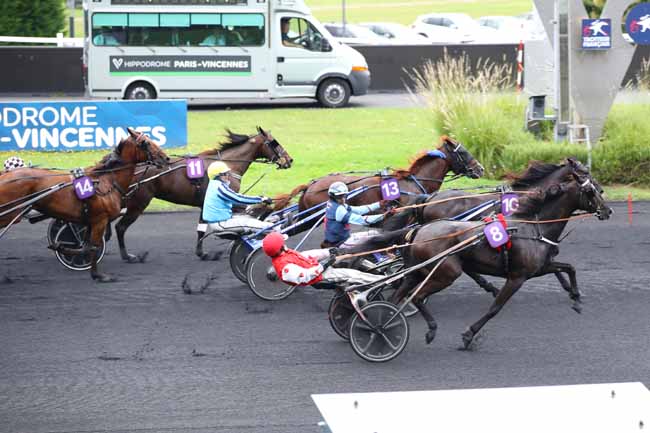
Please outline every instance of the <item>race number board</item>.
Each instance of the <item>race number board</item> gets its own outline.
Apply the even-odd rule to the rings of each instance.
[[[519,206],[519,200],[517,194],[508,193],[502,195],[501,202],[501,213],[505,216],[509,216],[516,212]]]
[[[499,221],[495,221],[487,225],[484,229],[484,233],[489,243],[492,248],[497,248],[507,243],[509,239],[509,236],[507,232]]]
[[[397,179],[391,178],[386,178],[381,181],[380,186],[382,196],[383,200],[396,200],[400,198],[400,192],[399,185]]]
[[[92,197],[95,193],[93,182],[91,178],[87,176],[83,176],[73,180],[73,185],[75,192],[77,196],[80,200],[84,200]]]
[[[191,179],[204,178],[205,168],[203,160],[199,158],[191,158],[187,160],[187,177]]]

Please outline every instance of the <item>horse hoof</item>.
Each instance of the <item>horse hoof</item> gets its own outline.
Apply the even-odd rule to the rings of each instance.
[[[199,258],[203,261],[216,261],[220,260],[221,256],[222,256],[223,252],[216,252],[214,253],[203,253]]]
[[[460,335],[462,335],[462,336],[463,343],[465,351],[469,349],[472,343],[474,337],[474,333],[469,329]]]
[[[577,313],[580,314],[582,313],[582,308],[579,304],[578,302],[574,302],[574,303],[571,308]]]
[[[434,329],[427,331],[425,338],[426,344],[430,344],[434,341],[436,334],[436,330]]]
[[[500,291],[498,291],[500,290],[495,288],[491,293],[494,299],[495,298],[498,296],[498,295]]]
[[[145,252],[137,256],[137,259],[139,263],[145,263],[149,253],[150,252],[146,251]]]
[[[52,251],[57,251],[59,249],[60,245],[58,242],[56,243],[50,244],[46,247],[49,249],[54,250]]]
[[[94,280],[100,283],[111,283],[117,281],[117,279],[107,274],[95,274],[97,275],[92,275],[93,280]]]

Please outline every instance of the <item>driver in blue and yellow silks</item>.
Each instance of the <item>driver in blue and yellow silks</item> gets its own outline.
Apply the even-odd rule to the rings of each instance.
[[[204,231],[217,232],[232,231],[240,233],[248,233],[271,227],[272,223],[261,221],[245,214],[233,214],[233,206],[243,206],[261,203],[272,204],[272,199],[266,197],[248,196],[235,192],[229,187],[230,179],[230,169],[227,164],[221,161],[215,161],[210,164],[207,171],[209,182],[204,201],[202,215],[202,219],[207,223],[207,227],[199,223],[198,231]]]
[[[350,224],[368,226],[379,222],[384,219],[385,214],[365,215],[371,212],[376,211],[387,205],[390,201],[382,200],[368,205],[360,206],[351,206],[346,203],[346,198],[349,191],[347,185],[342,182],[334,182],[329,186],[328,193],[330,199],[327,204],[326,210],[325,229],[325,239],[321,246],[323,248],[339,247],[342,249],[349,248],[364,241],[369,237],[379,233],[375,230],[351,234]]]

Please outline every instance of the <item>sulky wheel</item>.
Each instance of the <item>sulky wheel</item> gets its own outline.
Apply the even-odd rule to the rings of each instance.
[[[406,317],[400,313],[395,305],[384,301],[376,301],[365,305],[361,310],[367,321],[363,320],[357,313],[353,316],[350,326],[350,343],[355,353],[366,361],[373,362],[384,362],[394,359],[405,349],[409,336],[409,327]]]
[[[349,340],[350,324],[355,312],[348,295],[344,292],[337,290],[330,302],[328,310],[328,317],[331,326],[336,333],[338,335],[345,340]],[[383,300],[382,294],[379,292],[375,292],[372,300]]]
[[[258,249],[250,254],[246,262],[246,272],[248,285],[252,292],[260,298],[269,301],[275,301],[285,299],[295,290],[295,286],[289,285],[281,281],[278,277],[272,265],[271,259],[266,255],[262,249]]]
[[[230,265],[233,273],[237,279],[244,283],[247,283],[246,270],[246,260],[251,251],[243,241],[239,240],[234,240],[231,244],[228,252]]]
[[[53,247],[56,235],[63,226],[67,224],[71,224],[81,228],[82,226],[75,223],[67,223],[66,221],[58,219],[52,219],[48,226],[47,236],[48,244]],[[108,241],[110,238],[110,226],[107,225],[106,232],[104,236],[105,241]]]
[[[66,248],[73,249],[81,249],[85,246],[88,227],[73,223],[64,223],[59,229],[53,239],[54,243]],[[90,253],[85,254],[73,255],[64,254],[55,250],[55,254],[60,263],[68,269],[76,271],[84,271],[90,269],[92,263],[90,257]],[[103,259],[106,249],[106,244],[103,237],[101,244],[97,253],[97,260],[98,264]]]

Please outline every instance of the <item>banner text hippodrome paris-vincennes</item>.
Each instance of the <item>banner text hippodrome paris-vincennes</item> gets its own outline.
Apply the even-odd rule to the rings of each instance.
[[[127,127],[132,127],[148,135],[160,145],[166,148],[186,146],[187,142],[187,101],[173,101],[157,100],[155,101],[89,101],[67,102],[16,102],[0,103],[0,151],[24,150],[41,151],[74,151],[108,149],[118,144],[120,140],[128,136]]]

